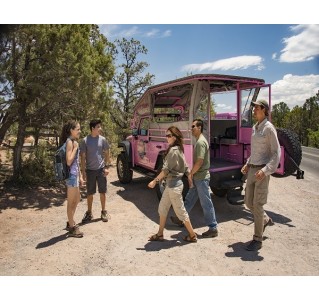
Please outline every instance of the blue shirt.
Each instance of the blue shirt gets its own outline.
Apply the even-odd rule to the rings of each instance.
[[[102,168],[105,167],[105,163],[104,159],[105,157],[104,153],[109,149],[109,145],[106,140],[105,137],[98,135],[100,136],[93,137],[89,134],[88,136],[84,138],[81,144],[80,149],[81,153],[85,153],[86,161],[86,169],[89,170],[97,170]]]

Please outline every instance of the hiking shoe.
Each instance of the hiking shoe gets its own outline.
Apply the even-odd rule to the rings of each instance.
[[[93,216],[91,212],[87,211],[84,216],[82,220],[82,223],[86,223],[91,221],[93,218]]]
[[[268,226],[273,226],[274,224],[273,220],[270,218],[269,218],[268,222],[264,225],[263,230],[264,232],[266,228]]]
[[[101,218],[103,222],[108,222],[108,221],[110,217],[110,216],[107,212],[106,210],[102,211],[101,212]]]
[[[246,250],[251,251],[256,251],[262,248],[262,242],[260,241],[252,240],[246,248]]]
[[[217,228],[209,228],[206,232],[202,233],[202,237],[205,238],[211,238],[216,237],[218,236],[218,232]]]
[[[83,236],[83,232],[80,231],[78,226],[76,224],[74,227],[70,228],[68,236],[71,237],[82,238]]]
[[[173,223],[179,226],[180,227],[184,227],[184,226],[183,222],[179,220],[176,216],[171,216],[170,219],[172,222]]]

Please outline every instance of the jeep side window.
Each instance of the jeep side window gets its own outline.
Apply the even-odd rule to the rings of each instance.
[[[253,123],[252,120],[252,116],[251,101],[253,101],[253,98],[256,97],[258,92],[257,93],[256,89],[249,89],[247,90],[242,90],[241,93],[241,127],[252,127]]]
[[[139,134],[142,136],[146,136],[148,135],[148,131],[150,122],[149,118],[143,118],[141,121],[139,130]]]

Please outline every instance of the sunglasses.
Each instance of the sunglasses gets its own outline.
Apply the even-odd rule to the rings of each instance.
[[[166,138],[170,138],[174,135],[171,134],[166,134]]]

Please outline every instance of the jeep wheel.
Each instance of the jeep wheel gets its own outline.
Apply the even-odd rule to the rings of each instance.
[[[218,196],[219,197],[224,197],[226,195],[228,190],[226,189],[215,188],[211,188],[214,195]]]
[[[128,160],[126,154],[123,152],[122,152],[118,155],[117,160],[117,174],[120,182],[123,183],[128,183],[132,181],[133,172],[130,168]]]
[[[284,170],[284,175],[276,174],[275,173],[275,177],[284,177],[288,176],[292,174],[297,170],[297,166],[298,166],[300,165],[302,157],[302,151],[301,144],[300,144],[298,136],[293,132],[287,129],[277,128],[277,132],[278,138],[280,145],[284,147],[285,151]],[[295,161],[293,162],[292,162],[290,158],[290,157]],[[294,162],[298,165],[296,166]]]

